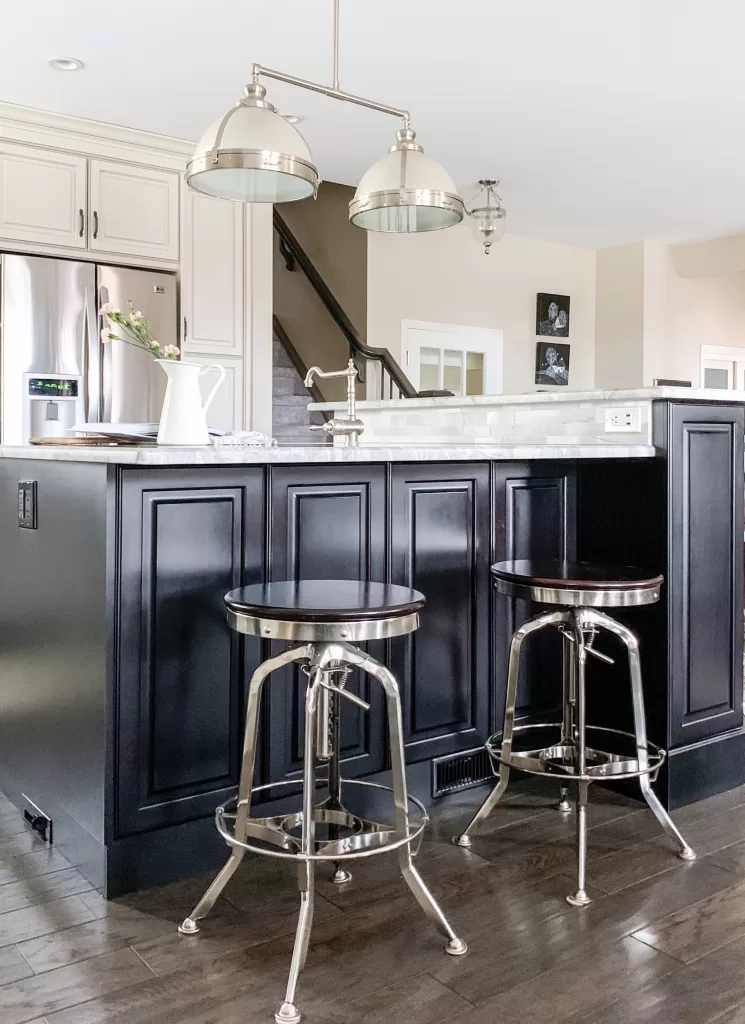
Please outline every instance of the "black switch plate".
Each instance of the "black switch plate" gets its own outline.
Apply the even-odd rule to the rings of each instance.
[[[20,528],[37,530],[37,481],[20,481],[18,484],[18,525]]]

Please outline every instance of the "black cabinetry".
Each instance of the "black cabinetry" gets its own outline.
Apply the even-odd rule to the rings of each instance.
[[[544,462],[509,463],[493,463],[493,561],[528,558],[571,559],[575,557],[576,519],[576,472],[573,464]],[[561,641],[555,630],[546,630],[528,639],[521,661],[518,713],[523,716],[538,714],[555,707],[560,696]],[[493,596],[493,626],[491,633],[493,648],[493,720],[495,729],[502,728],[510,641],[513,633],[527,619],[542,610],[532,602],[508,598],[494,591]]]
[[[117,653],[114,669],[116,790],[115,837],[172,825],[211,814],[216,804],[228,798],[238,779],[245,681],[259,659],[259,642],[240,638],[226,629],[222,596],[233,587],[261,580],[263,572],[263,469],[124,471],[121,476],[119,511]]]
[[[454,463],[429,465],[393,465],[391,473],[391,582],[417,588],[427,596],[418,632],[391,642],[391,667],[401,686],[407,760],[412,762],[478,746],[487,738],[489,729],[489,464]]]
[[[669,496],[667,594],[669,624],[669,676],[671,691],[668,745],[673,747],[694,742],[743,725],[742,663],[743,659],[743,442],[745,427],[742,408],[699,407],[674,404],[665,409]]]
[[[385,580],[386,570],[386,472],[384,466],[359,464],[343,466],[272,467],[269,478],[269,553],[268,572],[270,579],[334,579]],[[265,687],[269,694],[270,720],[268,747],[268,781],[277,781],[302,770],[305,680],[294,666],[274,674]],[[342,706],[342,740],[345,774],[349,777],[369,774],[385,768],[382,696],[378,682],[355,671],[348,679],[347,687],[373,705],[368,715],[345,701]],[[373,643],[367,646],[374,657],[385,660],[385,644]],[[276,653],[286,645],[272,645]]]

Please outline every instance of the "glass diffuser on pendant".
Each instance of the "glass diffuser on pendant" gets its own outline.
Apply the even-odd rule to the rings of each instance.
[[[504,236],[506,211],[502,205],[502,200],[496,191],[496,187],[500,182],[495,179],[479,179],[480,190],[472,201],[466,207],[466,212],[470,219],[473,233],[477,240],[483,245],[485,254],[489,255],[492,244],[499,241]]]

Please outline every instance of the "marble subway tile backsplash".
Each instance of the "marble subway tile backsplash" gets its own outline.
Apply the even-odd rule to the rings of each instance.
[[[404,407],[359,410],[366,427],[360,444],[400,443],[407,438],[423,443],[453,443],[496,444],[586,445],[651,444],[651,400],[621,401],[604,400],[524,403],[512,406],[501,404],[483,404],[458,407],[437,405],[436,401],[424,403],[420,408]],[[639,410],[639,431],[606,430],[606,412],[609,408]]]

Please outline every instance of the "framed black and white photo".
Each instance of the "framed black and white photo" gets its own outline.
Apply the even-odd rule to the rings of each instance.
[[[548,293],[537,293],[536,320],[536,334],[540,336],[561,337],[565,338],[569,336],[570,296],[566,296]]]
[[[536,346],[536,364],[535,383],[541,385],[549,385],[564,386],[568,385],[569,360],[570,356],[570,345],[550,342],[539,342]]]

